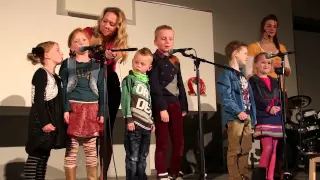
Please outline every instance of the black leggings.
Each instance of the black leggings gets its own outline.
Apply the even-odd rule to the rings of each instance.
[[[48,160],[50,155],[50,151],[42,149],[38,148],[40,149],[36,149],[33,153],[30,153],[24,167],[24,172],[25,180],[45,180],[47,165]]]

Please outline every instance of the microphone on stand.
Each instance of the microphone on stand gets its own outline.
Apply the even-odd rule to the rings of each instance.
[[[173,49],[169,50],[168,54],[170,55],[174,54],[178,52],[180,53],[184,53],[186,51],[194,49],[192,48],[182,48],[178,49]]]
[[[83,46],[79,48],[80,52],[84,52],[88,50],[95,50],[101,46],[102,45],[92,45],[90,46]]]
[[[286,55],[292,54],[296,53],[294,51],[290,51],[288,52],[283,52],[274,54],[270,53],[272,54],[267,54],[264,56],[268,59],[270,59],[276,57],[282,57]]]

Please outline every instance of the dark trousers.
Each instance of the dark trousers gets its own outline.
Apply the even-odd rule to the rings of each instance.
[[[151,130],[147,130],[140,127],[136,125],[134,131],[128,131],[126,128],[125,132],[125,136],[124,145],[126,153],[125,164],[126,162],[126,180],[146,180],[147,178],[145,171],[146,169],[146,159],[149,153],[150,142],[151,134]]]
[[[169,122],[165,122],[161,121],[160,112],[159,110],[156,110],[155,118],[156,130],[156,141],[155,162],[155,166],[158,175],[167,173],[167,159],[168,137],[169,133],[172,145],[171,161],[170,170],[170,174],[173,176],[177,176],[180,170],[180,164],[183,153],[184,146],[183,127],[182,114],[180,105],[177,101],[176,103],[167,103],[168,109],[167,109],[169,116]]]
[[[107,123],[107,129],[105,129],[107,134],[107,147],[104,146],[104,139],[103,132],[101,132],[99,139],[99,141],[97,141],[97,147],[99,142],[100,144],[100,148],[99,153],[101,164],[100,162],[101,169],[104,165],[104,160],[102,159],[106,158],[106,163],[107,169],[108,169],[111,159],[113,152],[112,146],[112,142],[111,138],[113,133],[113,129],[118,110],[120,103],[121,97],[121,93],[116,74],[110,73],[108,73],[108,99],[109,113],[110,119],[105,121],[104,123]]]

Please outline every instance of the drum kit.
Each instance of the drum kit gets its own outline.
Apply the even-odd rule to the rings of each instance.
[[[288,119],[285,124],[285,130],[287,138],[287,147],[290,151],[288,158],[292,160],[299,158],[299,162],[296,163],[303,163],[301,164],[294,164],[299,165],[306,165],[304,160],[304,156],[314,153],[320,153],[320,111],[313,109],[305,109],[311,104],[311,97],[303,95],[298,95],[300,96],[295,96],[288,98],[288,106],[289,112],[292,117],[288,116]]]

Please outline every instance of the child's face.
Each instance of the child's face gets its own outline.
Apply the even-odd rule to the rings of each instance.
[[[166,53],[173,48],[174,42],[174,32],[172,30],[164,29],[162,30],[160,30],[157,32],[157,36],[154,42],[154,43],[158,48],[158,49],[164,53]]]
[[[89,46],[89,40],[85,34],[81,32],[79,32],[75,34],[71,42],[71,46],[70,47],[71,51],[73,51],[77,54],[81,54],[85,52],[80,52],[80,47],[85,46]]]
[[[149,70],[151,69],[152,61],[152,56],[144,55],[139,54],[141,53],[136,53],[133,60],[132,61],[132,66],[134,71],[137,72],[141,73],[145,73]]]
[[[271,63],[271,59],[266,59],[264,55],[261,55],[258,60],[256,64],[255,65],[256,69],[257,68],[258,73],[265,75],[271,72],[272,67]]]
[[[248,58],[248,52],[247,47],[242,47],[238,50],[235,50],[234,55],[237,60],[238,63],[240,67],[244,67],[246,65]]]
[[[46,53],[45,54],[45,58],[49,60],[47,61],[51,61],[56,65],[62,64],[61,63],[63,59],[63,54],[61,50],[60,49],[58,44],[54,44],[50,50]]]

